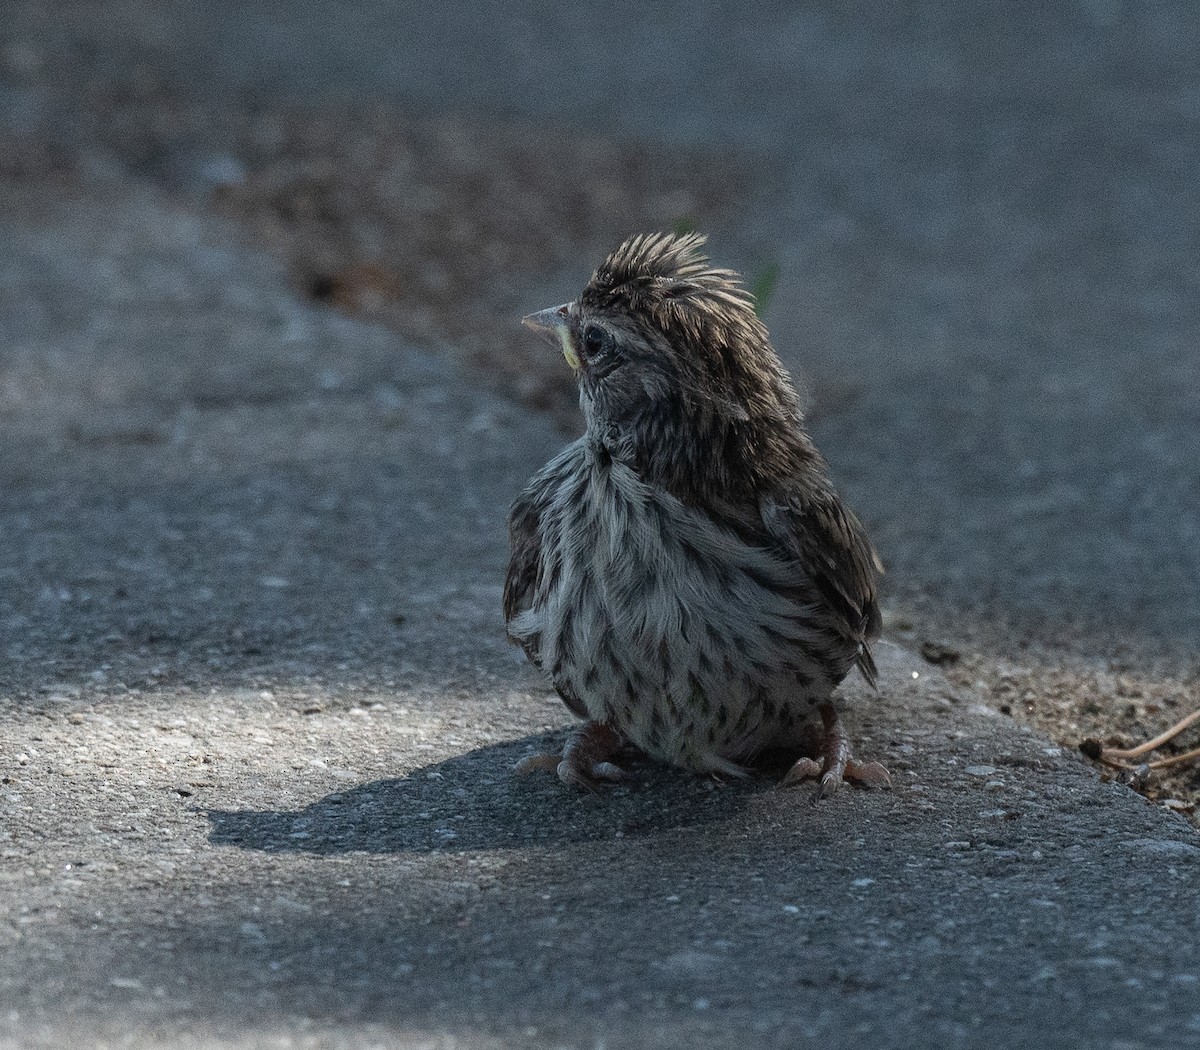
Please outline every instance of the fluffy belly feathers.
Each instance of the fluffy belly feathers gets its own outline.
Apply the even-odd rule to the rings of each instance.
[[[517,641],[532,642],[541,665],[567,700],[575,697],[591,719],[608,723],[651,756],[694,770],[731,772],[765,746],[795,746],[812,705],[824,702],[852,664],[857,650],[824,630],[819,608],[805,598],[812,588],[802,568],[741,540],[737,535],[661,491],[645,486],[629,469],[611,461],[563,480],[542,523],[543,562],[533,603],[508,624]]]

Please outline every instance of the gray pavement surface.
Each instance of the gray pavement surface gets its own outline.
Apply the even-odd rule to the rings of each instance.
[[[898,645],[883,645],[880,695],[849,685],[848,716],[862,751],[893,769],[894,793],[845,792],[819,808],[768,779],[723,786],[657,769],[602,797],[575,797],[550,778],[514,779],[511,764],[561,734],[570,716],[503,640],[498,611],[507,500],[563,440],[553,424],[501,398],[430,350],[301,299],[278,262],[244,244],[229,225],[117,157],[79,184],[5,184],[0,206],[0,939],[0,1047],[242,1047],[1059,1046],[1152,1047],[1200,1044],[1200,842],[1195,831],[984,704]],[[1195,10],[1185,5],[952,6],[709,5],[551,9],[345,5],[129,3],[4,6],[5,127],[58,121],[65,149],[73,134],[52,76],[56,60],[122,68],[150,56],[202,97],[389,98],[419,110],[697,145],[755,159],[762,180],[712,240],[723,262],[779,261],[783,275],[768,318],[789,361],[839,397],[817,413],[817,437],[888,558],[892,611],[1008,639],[1038,637],[1083,660],[1119,652],[1142,668],[1197,641],[1197,232],[1188,192],[1200,149]]]

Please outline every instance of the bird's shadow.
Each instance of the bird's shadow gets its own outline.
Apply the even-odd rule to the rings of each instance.
[[[299,852],[325,855],[346,853],[443,852],[547,846],[646,835],[737,818],[755,795],[776,788],[778,769],[758,774],[739,782],[725,783],[640,760],[625,764],[631,776],[624,784],[588,793],[564,786],[553,773],[516,774],[514,764],[532,751],[561,745],[561,735],[552,739],[543,734],[482,748],[417,769],[403,777],[374,781],[332,793],[296,810],[207,810],[211,843],[276,853]]]

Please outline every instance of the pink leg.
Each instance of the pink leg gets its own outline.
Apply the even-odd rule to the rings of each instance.
[[[569,738],[561,754],[544,754],[531,756],[519,762],[515,768],[520,775],[540,769],[554,769],[562,783],[594,791],[604,782],[615,782],[625,779],[625,772],[609,759],[625,745],[624,741],[610,726],[590,720]]]
[[[780,784],[781,788],[809,779],[819,779],[818,799],[831,796],[845,779],[869,787],[891,787],[891,778],[887,770],[878,762],[860,763],[853,758],[850,745],[839,718],[832,704],[826,703],[819,708],[824,728],[821,765],[809,757],[802,757],[793,765]]]

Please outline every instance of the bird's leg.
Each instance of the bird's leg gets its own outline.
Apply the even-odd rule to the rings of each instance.
[[[1106,764],[1122,768],[1132,768],[1129,764],[1129,760],[1136,759],[1159,748],[1173,739],[1196,722],[1200,721],[1200,709],[1180,720],[1161,734],[1131,749],[1126,750],[1105,748],[1100,751],[1099,759]],[[1147,763],[1150,769],[1159,769],[1184,763],[1200,756],[1200,748],[1183,754]]]
[[[517,764],[516,771],[523,774],[540,769],[554,769],[562,783],[594,791],[602,782],[613,782],[625,779],[625,772],[610,760],[626,743],[609,725],[594,721],[589,721],[569,737],[561,753],[530,756]]]
[[[819,779],[817,799],[831,796],[845,779],[869,787],[891,787],[891,778],[887,770],[878,762],[860,763],[853,758],[849,741],[839,718],[832,704],[826,703],[819,708],[824,728],[821,765],[810,757],[802,757],[792,766],[780,784],[781,788],[809,779]]]

